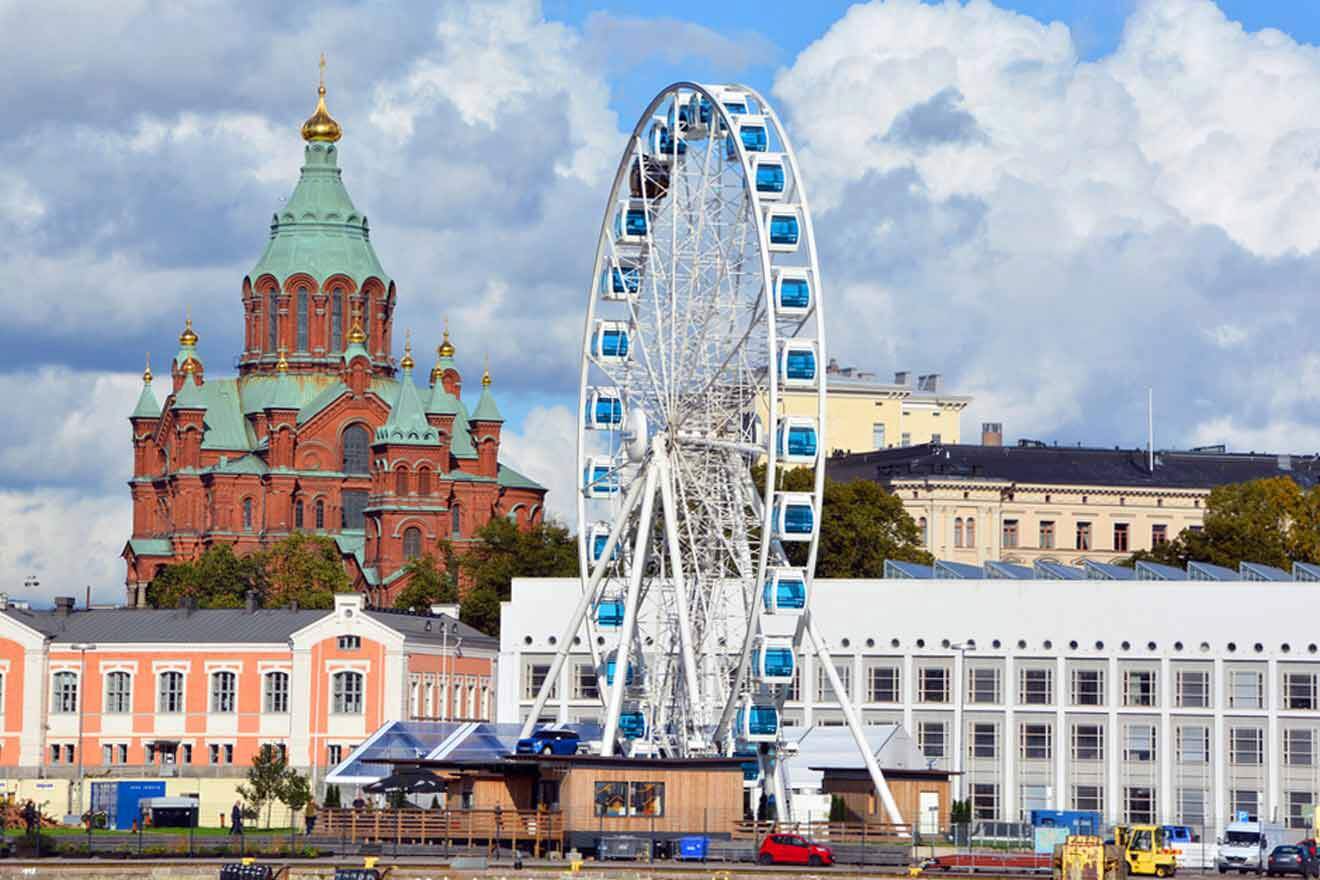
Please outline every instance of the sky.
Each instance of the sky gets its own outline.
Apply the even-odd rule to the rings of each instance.
[[[303,154],[298,128],[314,107],[318,54],[326,52],[330,110],[345,128],[340,157],[348,190],[370,219],[375,248],[400,290],[396,327],[409,328],[426,368],[447,316],[463,370],[475,377],[487,356],[505,416],[505,459],[551,488],[550,509],[570,524],[576,371],[595,239],[625,135],[654,93],[676,79],[746,83],[764,92],[789,128],[812,200],[832,356],[875,372],[941,372],[949,389],[974,396],[961,427],[971,439],[983,420],[1003,422],[1008,436],[1102,445],[1144,444],[1146,387],[1155,389],[1157,446],[1225,444],[1235,451],[1320,451],[1320,358],[1314,352],[1320,273],[1320,5],[1250,0],[1052,0],[771,4],[557,0],[259,2],[255,0],[128,0],[112,4],[0,1],[0,268],[9,307],[0,364],[0,396],[10,407],[0,438],[0,590],[23,597],[26,578],[38,578],[37,602],[59,593],[119,599],[129,521],[130,413],[147,351],[163,366],[190,310],[209,377],[229,375],[241,341],[240,283],[261,253],[271,215],[292,190]]]

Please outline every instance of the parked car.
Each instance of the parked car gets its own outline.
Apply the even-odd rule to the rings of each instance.
[[[531,736],[518,740],[515,750],[516,754],[565,755],[574,755],[579,751],[580,739],[576,731],[554,728],[544,728],[534,732]]]
[[[795,834],[773,834],[766,837],[759,848],[757,860],[761,865],[784,864],[808,865],[816,867],[833,865],[834,858],[830,848]]]
[[[1317,870],[1316,861],[1312,858],[1308,848],[1298,845],[1281,845],[1275,847],[1269,855],[1267,865],[1267,872],[1269,876],[1275,876],[1283,874],[1297,874],[1303,877],[1309,877],[1316,876]]]

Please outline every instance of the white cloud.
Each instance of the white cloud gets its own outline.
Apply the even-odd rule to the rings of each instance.
[[[954,388],[978,395],[963,430],[970,436],[979,417],[1006,422],[1010,433],[1112,443],[1140,438],[1146,384],[1164,401],[1168,442],[1220,442],[1279,449],[1308,444],[1315,408],[1286,415],[1270,390],[1300,374],[1320,308],[1313,293],[1320,270],[1320,131],[1312,120],[1320,92],[1320,51],[1272,30],[1249,34],[1207,0],[1147,0],[1131,14],[1116,52],[1095,62],[1080,62],[1069,30],[997,8],[986,0],[930,5],[912,0],[876,1],[854,7],[777,78],[774,88],[801,156],[817,216],[833,351],[843,360],[894,356],[893,367],[951,372]]]
[[[0,490],[0,520],[7,524],[0,538],[0,568],[8,581],[0,586],[0,592],[41,605],[49,606],[54,595],[77,596],[80,606],[90,585],[95,602],[121,602],[124,597],[124,565],[120,557],[131,521],[131,504],[126,490],[117,496],[84,495],[72,490],[42,489],[28,492]],[[33,575],[41,585],[34,590],[25,589],[23,582]]]
[[[511,430],[507,425],[501,435],[501,458],[521,472],[533,477],[548,488],[547,514],[576,531],[577,515],[576,449],[577,425],[573,410],[565,406],[539,407],[530,410],[523,420],[520,430]]]

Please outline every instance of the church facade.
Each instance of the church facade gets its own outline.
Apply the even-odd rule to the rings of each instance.
[[[487,370],[474,408],[468,409],[447,328],[427,385],[416,385],[410,344],[397,364],[392,356],[397,289],[370,244],[368,218],[356,209],[341,180],[337,145],[342,131],[326,110],[323,84],[315,114],[304,124],[305,160],[294,192],[273,218],[265,251],[242,283],[244,340],[236,378],[208,378],[197,348],[198,336],[189,320],[170,365],[171,386],[162,405],[154,394],[149,366],[137,407],[130,417],[134,450],[132,535],[124,550],[129,605],[145,604],[147,586],[163,566],[195,558],[210,546],[228,542],[242,555],[300,530],[334,538],[351,576],[375,604],[388,604],[404,585],[406,562],[449,538],[459,551],[491,517],[503,516],[526,528],[542,520],[545,488],[499,462],[502,423]]]

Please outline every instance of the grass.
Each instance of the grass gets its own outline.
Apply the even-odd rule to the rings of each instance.
[[[42,829],[42,835],[61,837],[85,837],[87,833],[86,829],[81,827],[54,827]],[[270,829],[245,827],[245,836],[278,836],[288,839],[291,829],[287,827]],[[202,838],[228,837],[229,828],[199,827],[192,829],[193,837]],[[163,835],[186,836],[190,830],[186,828],[146,828],[143,832],[143,836]],[[110,837],[137,838],[138,832],[110,829],[94,829],[92,833],[94,837]],[[23,833],[21,829],[5,831],[9,838],[22,837]]]

